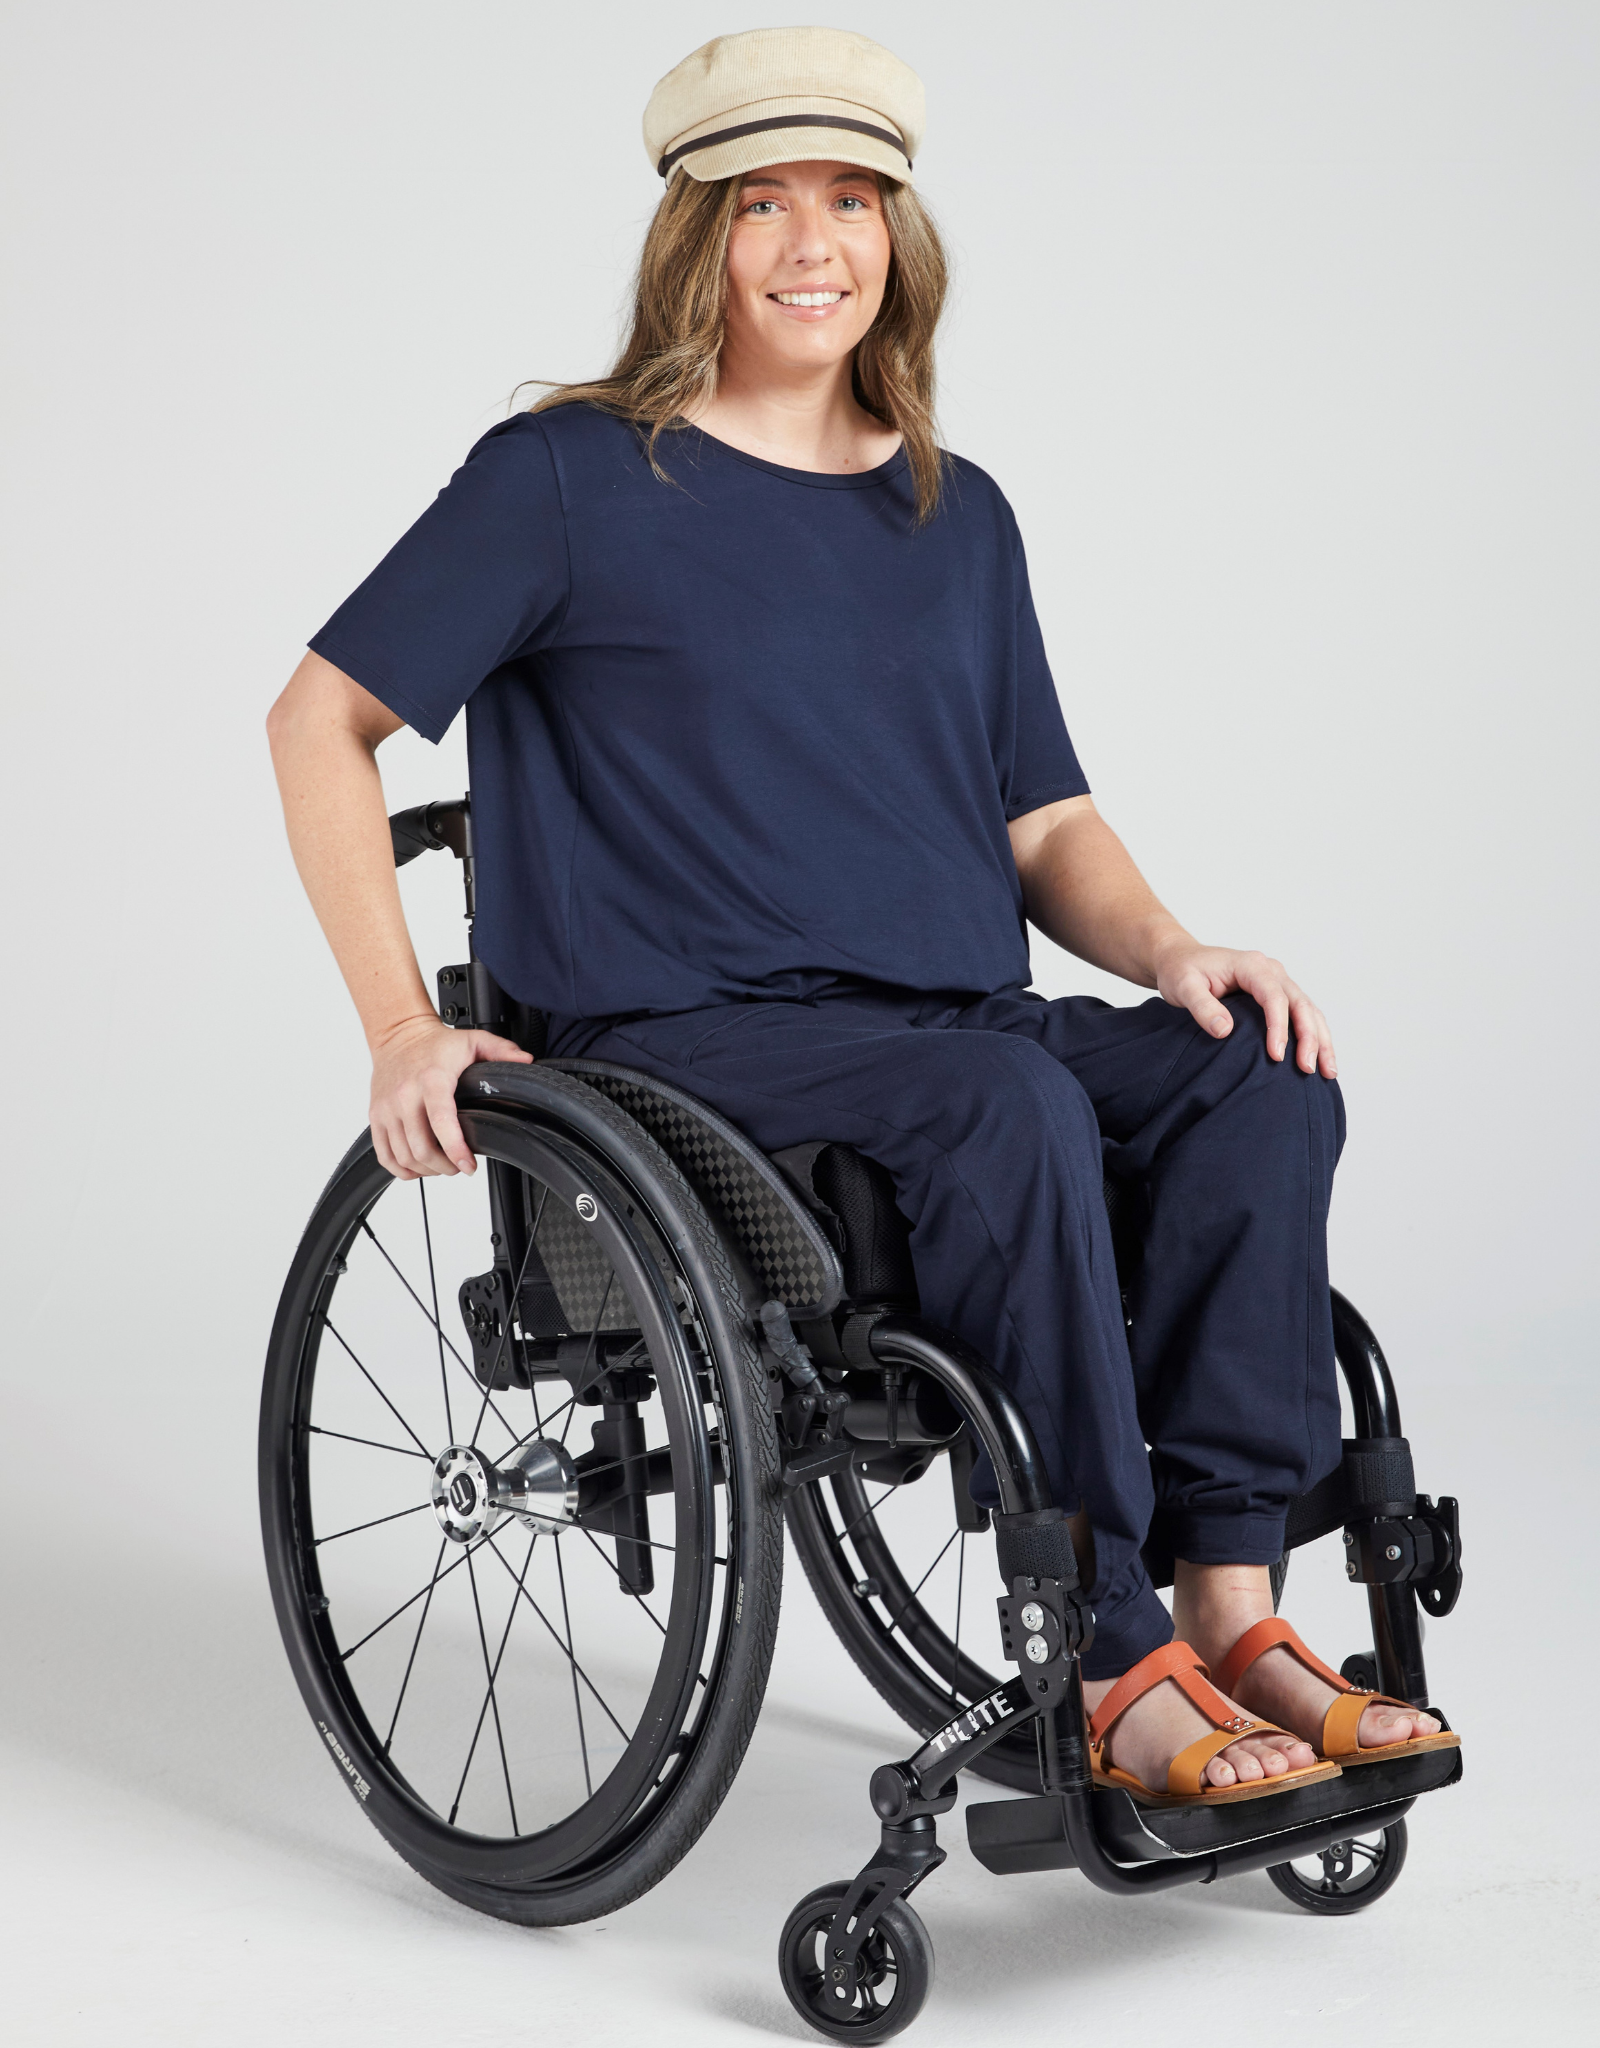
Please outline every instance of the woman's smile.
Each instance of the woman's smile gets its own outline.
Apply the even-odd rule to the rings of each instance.
[[[850,295],[845,289],[824,285],[806,290],[789,290],[769,292],[766,297],[787,312],[825,316]]]

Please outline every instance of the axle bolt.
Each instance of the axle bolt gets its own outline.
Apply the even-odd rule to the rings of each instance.
[[[1022,1607],[1019,1617],[1023,1627],[1030,1632],[1042,1631],[1045,1619],[1044,1611],[1038,1603],[1030,1602]]]
[[[1401,1556],[1401,1548],[1397,1545],[1392,1544],[1386,1547],[1385,1556],[1390,1561],[1397,1561]]]
[[[1029,1636],[1025,1645],[1025,1652],[1030,1661],[1041,1664],[1047,1661],[1050,1653],[1048,1644],[1042,1633]]]

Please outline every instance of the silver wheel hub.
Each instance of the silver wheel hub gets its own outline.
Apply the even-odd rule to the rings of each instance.
[[[578,1510],[578,1480],[573,1460],[562,1445],[540,1438],[515,1452],[498,1467],[473,1446],[451,1445],[434,1462],[430,1490],[434,1511],[446,1536],[463,1545],[493,1531],[512,1517],[537,1530],[556,1533],[574,1524]]]

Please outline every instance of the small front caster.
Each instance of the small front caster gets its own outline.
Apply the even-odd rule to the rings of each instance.
[[[1349,1914],[1363,1909],[1389,1890],[1400,1875],[1407,1849],[1407,1829],[1402,1819],[1379,1833],[1353,1836],[1313,1855],[1268,1868],[1267,1875],[1278,1890],[1300,1907],[1315,1914]]]
[[[783,1985],[795,2009],[813,2028],[834,2041],[864,2044],[886,2041],[911,2023],[921,2010],[932,1983],[934,1958],[931,1940],[917,1913],[901,1898],[884,1905],[850,1968],[829,1954],[827,1937],[851,1885],[845,1880],[816,1889],[798,1904],[784,1926],[778,1960]]]

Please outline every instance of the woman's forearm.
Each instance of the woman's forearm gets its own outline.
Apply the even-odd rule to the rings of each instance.
[[[405,1022],[434,1015],[403,916],[375,747],[401,723],[368,694],[319,657],[309,654],[270,713],[268,730],[292,853],[301,879],[357,1009],[369,1045],[376,1049]]]
[[[1139,986],[1157,987],[1162,952],[1197,943],[1156,898],[1115,832],[1102,819],[1087,796],[1050,806],[1012,825],[1012,839],[1028,919],[1052,941],[1090,963]]]

